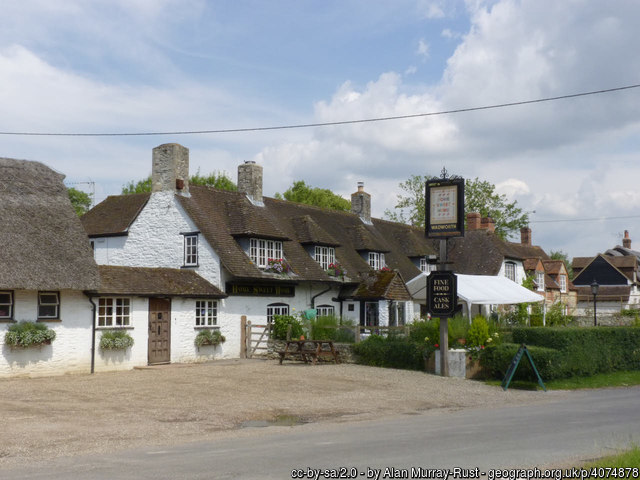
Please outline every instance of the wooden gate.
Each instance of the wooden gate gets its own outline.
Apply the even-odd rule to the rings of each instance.
[[[247,321],[246,316],[241,316],[241,329],[242,333],[241,346],[241,357],[246,358],[251,358],[257,355],[266,355],[268,350],[268,343],[271,337],[272,325],[270,324],[253,324],[249,321]]]
[[[148,350],[148,364],[153,364],[170,363],[170,348],[171,304],[170,300],[155,298],[149,298],[149,327]]]

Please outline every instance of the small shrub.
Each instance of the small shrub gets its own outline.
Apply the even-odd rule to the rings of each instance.
[[[303,325],[299,319],[290,315],[274,315],[273,320],[273,334],[275,339],[282,340],[286,340],[289,326],[291,324],[291,338],[299,338],[303,333]]]
[[[490,337],[488,324],[486,320],[482,315],[474,317],[467,333],[467,345],[470,347],[475,347],[484,346],[487,342]]]
[[[5,335],[5,343],[14,348],[27,348],[33,346],[39,346],[50,343],[56,338],[56,332],[48,328],[46,324],[27,321],[22,321],[18,323],[11,325]]]
[[[203,347],[201,346],[211,345],[216,346],[226,341],[226,339],[219,330],[212,330],[206,329],[200,331],[196,337],[194,342],[197,347]]]
[[[335,316],[320,316],[310,320],[310,339],[317,340],[335,340],[337,329],[341,321]]]
[[[124,330],[108,330],[103,332],[100,341],[100,349],[105,350],[125,350],[134,345],[134,339]]]
[[[405,338],[394,336],[386,338],[376,335],[372,335],[362,342],[354,344],[353,350],[357,357],[358,363],[366,365],[390,368],[421,370],[424,368],[424,363],[423,354],[425,349],[424,345]]]
[[[573,322],[573,318],[569,316],[564,314],[564,305],[560,303],[554,303],[549,309],[546,314],[546,325],[551,327],[558,326],[565,326],[569,325]]]

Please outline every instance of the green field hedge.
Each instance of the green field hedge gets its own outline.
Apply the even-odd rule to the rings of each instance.
[[[543,379],[566,378],[574,376],[591,376],[595,374],[623,370],[640,370],[640,328],[632,327],[557,328],[513,328],[512,336],[514,343],[488,348],[482,358],[482,363],[497,379],[502,377],[521,343],[527,346]],[[525,358],[522,359],[514,378],[521,379],[532,379],[532,373]]]
[[[365,365],[392,368],[418,370],[424,370],[424,362],[423,353],[425,350],[425,345],[405,338],[390,337],[386,338],[376,335],[372,335],[364,341],[353,345],[353,351],[357,358],[357,362]]]

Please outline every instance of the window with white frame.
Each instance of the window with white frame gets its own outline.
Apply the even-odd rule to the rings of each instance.
[[[386,266],[384,253],[376,252],[369,252],[368,256],[369,260],[368,262],[371,268],[375,270],[380,270]]]
[[[330,305],[321,305],[317,307],[316,308],[317,312],[317,316],[332,316],[335,314],[335,310],[334,306]]]
[[[59,311],[60,303],[59,292],[38,292],[38,319],[59,319]]]
[[[319,263],[321,267],[325,270],[329,268],[329,265],[335,263],[335,248],[333,247],[315,246],[314,253],[314,257],[315,261]]]
[[[420,260],[420,267],[419,267],[422,272],[429,272],[436,271],[437,267],[438,266],[434,263],[430,263],[426,257],[421,257]]]
[[[509,279],[515,282],[516,282],[516,267],[515,263],[511,262],[506,262],[505,265],[505,276]]]
[[[562,293],[566,293],[567,291],[567,279],[565,275],[559,275],[560,290]]]
[[[213,326],[217,325],[217,301],[213,300],[197,300],[196,303],[196,326]]]
[[[198,266],[198,233],[194,234],[184,234],[184,266]]]
[[[540,291],[544,291],[545,287],[545,276],[544,272],[537,272],[536,274],[536,278],[537,290]]]
[[[249,255],[252,261],[260,268],[267,268],[269,259],[283,259],[282,241],[278,241],[252,238],[250,241]]]
[[[267,322],[272,324],[274,315],[289,315],[289,305],[282,303],[275,303],[267,306]]]
[[[131,313],[130,298],[100,298],[98,304],[98,327],[125,327],[131,325]]]
[[[9,291],[0,291],[0,319],[11,319],[13,315],[13,292]]]

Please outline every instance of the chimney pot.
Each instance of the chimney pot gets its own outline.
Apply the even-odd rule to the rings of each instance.
[[[521,235],[521,244],[531,246],[532,244],[532,233],[531,228],[527,227],[522,227],[520,231]]]
[[[628,230],[625,230],[624,232],[623,245],[624,248],[631,249],[631,239],[630,239]]]
[[[358,190],[351,195],[351,212],[359,216],[362,221],[367,224],[371,224],[371,195],[364,191],[364,182],[357,182]]]
[[[154,148],[152,152],[152,192],[169,191],[175,192],[179,190],[183,193],[188,194],[189,186],[189,151],[187,147],[174,143],[169,144],[164,144]],[[182,181],[182,188],[178,188],[178,181]]]
[[[495,232],[495,222],[492,218],[488,217],[485,217],[481,219],[481,229],[486,230],[492,233]]]

